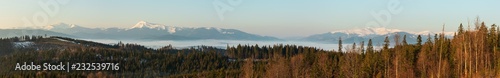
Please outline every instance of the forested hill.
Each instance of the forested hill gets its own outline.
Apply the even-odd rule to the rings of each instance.
[[[389,77],[406,77],[411,78],[422,77],[426,78],[437,77],[449,78],[460,77],[488,78],[495,77],[500,77],[500,32],[496,25],[487,26],[483,23],[477,22],[474,28],[464,28],[460,24],[459,29],[453,38],[447,38],[442,34],[428,35],[435,38],[427,37],[423,43],[422,37],[418,37],[415,44],[409,44],[404,35],[394,35],[393,39],[386,37],[384,40],[384,44],[381,49],[374,49],[372,40],[368,40],[366,44],[356,44],[342,47],[342,43],[337,51],[323,50],[318,48],[293,45],[282,45],[278,44],[270,46],[248,45],[228,46],[227,49],[219,49],[208,46],[201,46],[197,48],[179,49],[175,49],[170,46],[158,49],[151,49],[135,44],[125,44],[121,43],[114,45],[102,44],[89,41],[84,41],[61,37],[45,37],[37,36],[28,38],[26,37],[20,37],[0,39],[1,50],[3,55],[0,59],[0,77],[103,77],[235,77],[252,78],[256,77],[267,78],[291,78],[298,77],[327,78],[335,77],[346,78]],[[44,63],[71,62],[119,63],[121,69],[117,71],[73,71],[69,72],[61,71],[18,71],[14,70],[15,64],[20,62],[33,62],[37,64]],[[339,43],[343,41],[339,39]]]

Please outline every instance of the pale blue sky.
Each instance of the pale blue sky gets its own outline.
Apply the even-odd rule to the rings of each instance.
[[[173,26],[188,27],[215,27],[237,29],[247,32],[261,35],[281,37],[300,37],[332,31],[359,28],[366,28],[365,24],[372,21],[376,21],[370,12],[377,12],[382,10],[386,10],[390,0],[243,0],[240,5],[231,6],[235,10],[224,12],[224,20],[220,20],[214,7],[213,1],[220,1],[227,5],[227,0],[123,0],[71,0],[66,4],[59,4],[61,10],[54,16],[48,18],[48,24],[53,24],[61,22],[95,28],[97,27],[104,28],[114,27],[125,28],[131,27],[141,20]],[[478,16],[489,25],[496,23],[500,23],[500,1],[496,0],[392,0],[399,1],[402,11],[398,14],[393,14],[391,20],[385,28],[390,28],[415,31],[422,31],[426,30],[435,31],[440,31],[443,23],[447,25],[446,31],[455,31],[459,23],[467,23],[467,18],[473,19]],[[5,28],[20,27],[24,25],[22,20],[25,16],[29,21],[38,12],[45,12],[39,4],[39,2],[53,1],[51,0],[0,0],[0,28]]]

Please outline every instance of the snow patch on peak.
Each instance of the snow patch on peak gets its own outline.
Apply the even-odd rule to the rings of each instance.
[[[210,30],[214,29],[218,31],[219,31],[223,30],[221,28],[213,27],[200,27],[198,28],[203,28],[207,30]],[[195,26],[195,28],[196,28],[196,27]]]
[[[333,34],[334,33],[341,33],[352,34],[356,34],[360,36],[373,35],[371,34],[382,35],[388,34],[391,33],[400,32],[403,30],[394,29],[378,28],[366,28],[362,29],[357,29],[345,30],[341,30],[329,32]]]
[[[422,32],[417,32],[412,34],[421,35],[428,35],[441,34],[442,33],[447,36],[452,36],[456,33],[454,32],[439,32],[425,31],[420,31]]]
[[[54,26],[49,26],[51,25],[43,27],[43,29],[48,30],[50,30],[54,28]]]
[[[194,29],[200,29],[211,30],[215,30],[220,33],[223,34],[235,34],[235,32],[227,31],[229,30],[221,28],[215,27],[194,27]]]
[[[77,26],[73,24],[72,24],[71,23],[70,28],[73,28]]]
[[[224,34],[234,34],[234,32],[221,32]]]
[[[397,29],[393,29],[379,28],[372,28],[372,31],[373,29],[375,33],[379,35],[383,35],[391,33],[400,32],[402,32],[402,30]]]
[[[58,24],[53,24],[53,26],[69,26],[71,24],[61,23],[56,23]]]
[[[235,34],[235,32],[231,32],[221,28],[211,27],[212,28],[223,34]]]
[[[174,27],[169,27],[168,33],[169,32],[171,34],[176,32],[176,28]]]
[[[341,30],[329,32],[332,34],[337,33],[343,33],[351,35],[365,36],[370,35],[386,35],[391,33],[404,32],[405,32],[417,35],[425,35],[432,34],[430,35],[442,33],[440,32],[425,31],[417,32],[409,31],[405,31],[397,29],[378,28],[365,28],[361,29],[357,29],[345,30]],[[450,36],[454,35],[455,32],[444,32],[445,35]]]
[[[130,28],[131,29],[138,28],[142,28],[146,27],[150,29],[158,29],[165,30],[166,26],[161,24],[150,23],[145,21],[139,21],[137,24]]]
[[[151,29],[162,30],[166,30],[171,34],[176,32],[176,30],[180,30],[180,28],[172,26],[168,26],[161,24],[152,23],[144,21],[139,21],[137,24],[132,27],[126,30],[134,29],[138,28],[139,29],[146,28]]]
[[[434,32],[428,31],[423,31],[414,33],[415,34],[422,35],[435,34]]]
[[[59,23],[57,24],[55,24],[42,27],[42,28],[47,30],[56,29],[67,29],[77,27],[77,25],[73,24]]]

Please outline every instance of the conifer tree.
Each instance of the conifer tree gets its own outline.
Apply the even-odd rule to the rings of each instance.
[[[356,47],[356,43],[353,43],[352,48],[351,52],[352,51],[353,52],[357,52]]]
[[[364,42],[363,40],[360,45],[360,51],[363,53],[365,53]]]
[[[422,39],[421,35],[418,35],[417,38],[417,46],[421,46],[422,44]]]
[[[459,35],[463,33],[464,33],[464,29],[462,24],[461,22],[458,30],[458,33]]]
[[[388,36],[386,36],[384,42],[385,42],[382,50],[382,54],[384,65],[385,70],[384,71],[385,76],[393,75],[390,73],[391,72],[390,70],[391,64],[390,64],[392,56],[391,52],[389,50],[389,46],[390,42],[388,38]]]
[[[407,45],[406,36],[405,34],[403,37],[402,43],[403,45]]]
[[[434,43],[439,43],[437,42],[439,37],[438,38],[438,34],[434,34]]]
[[[493,24],[490,29],[489,32],[488,42],[490,45],[488,46],[495,48],[496,48],[496,45],[498,45],[498,36],[497,31],[499,30],[496,30],[497,28],[495,24]]]
[[[373,44],[372,43],[372,39],[369,39],[367,46],[368,46],[366,50],[368,54],[369,53],[373,53],[374,51]]]
[[[429,33],[428,36],[427,40],[425,44],[432,44],[431,37]]]
[[[384,44],[383,49],[386,50],[389,48],[390,42],[388,38],[388,36],[386,36],[384,42]]]
[[[342,40],[340,36],[339,38],[339,42],[338,43],[339,47],[338,48],[338,52],[342,52]]]

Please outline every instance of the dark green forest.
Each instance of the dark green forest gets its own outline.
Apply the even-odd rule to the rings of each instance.
[[[495,24],[491,25],[487,25],[478,21],[475,24],[466,26],[462,25],[458,26],[450,26],[459,28],[453,37],[446,37],[442,34],[419,35],[416,44],[410,44],[406,42],[406,35],[395,35],[394,39],[386,38],[381,48],[375,48],[373,41],[371,39],[367,41],[360,41],[359,44],[354,43],[352,46],[340,47],[336,50],[325,50],[313,47],[309,47],[297,45],[284,45],[280,44],[259,46],[258,44],[252,45],[245,45],[229,46],[225,49],[216,48],[209,46],[200,46],[183,49],[175,49],[170,45],[157,49],[148,48],[141,45],[124,43],[120,42],[117,44],[104,44],[95,42],[55,36],[22,36],[10,38],[4,38],[0,39],[0,77],[4,78],[17,77],[85,77],[89,78],[102,77],[153,77],[196,78],[200,77],[217,78],[227,77],[232,78],[328,78],[334,77],[339,78],[418,78],[431,78],[435,77],[440,78],[451,78],[466,77],[483,78],[500,77],[500,32]],[[15,65],[22,62],[47,63],[70,62],[109,63],[120,63],[120,70],[94,71],[24,71],[14,70]],[[31,42],[35,43],[30,47],[14,46],[15,42]],[[423,43],[422,36],[429,36]],[[343,43],[340,39],[338,43]]]

